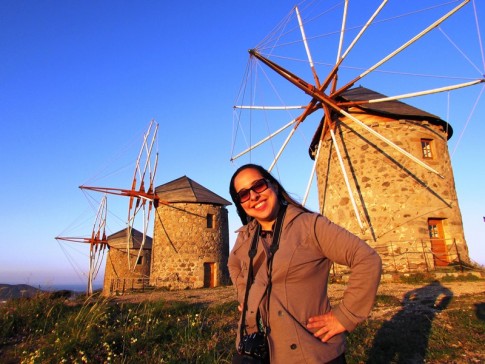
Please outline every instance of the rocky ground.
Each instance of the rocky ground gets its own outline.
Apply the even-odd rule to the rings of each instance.
[[[485,281],[481,280],[480,281],[464,282],[452,282],[429,284],[425,283],[419,284],[408,284],[389,282],[381,283],[377,294],[393,296],[401,300],[410,299],[419,295],[419,299],[435,298],[441,295],[449,295],[456,297],[467,295],[477,295],[477,298],[485,296]],[[233,286],[223,287],[176,291],[155,290],[142,293],[127,293],[123,295],[112,297],[115,302],[129,302],[136,303],[148,300],[183,301],[191,301],[195,303],[204,303],[210,305],[219,304],[236,300],[236,294]],[[333,283],[329,285],[329,295],[333,301],[338,301],[342,296],[346,285]]]

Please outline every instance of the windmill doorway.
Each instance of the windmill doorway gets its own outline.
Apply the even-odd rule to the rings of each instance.
[[[449,263],[447,250],[444,236],[443,223],[443,219],[434,219],[430,218],[428,221],[428,227],[431,243],[431,248],[433,255],[434,262],[435,266],[447,266]]]
[[[216,276],[215,278],[216,272],[216,267],[214,262],[207,262],[205,263],[204,264],[204,288],[211,288],[215,287],[216,281]]]

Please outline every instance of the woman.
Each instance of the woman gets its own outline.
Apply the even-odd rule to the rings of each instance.
[[[381,260],[377,253],[359,238],[320,215],[309,211],[292,199],[277,180],[261,166],[248,164],[239,168],[234,174],[230,183],[230,193],[244,226],[238,230],[238,236],[229,258],[228,266],[232,282],[236,287],[244,322],[238,331],[237,344],[240,350],[246,339],[240,344],[241,336],[259,332],[265,333],[271,363],[345,363],[345,332],[353,330],[358,323],[366,319],[373,305],[381,273]],[[333,262],[351,267],[351,274],[341,303],[331,308],[327,294],[327,285],[331,266]],[[256,253],[251,260],[248,254],[253,244]]]

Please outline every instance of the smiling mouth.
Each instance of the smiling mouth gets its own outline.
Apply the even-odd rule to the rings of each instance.
[[[258,209],[264,205],[265,201],[262,201],[260,202],[253,206],[255,207],[252,208]]]

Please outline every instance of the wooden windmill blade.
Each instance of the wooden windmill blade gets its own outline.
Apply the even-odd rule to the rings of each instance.
[[[240,153],[235,152],[231,160],[243,157],[260,164],[268,163],[270,170],[279,165],[282,171],[285,167],[284,154],[290,149],[298,130],[318,114],[315,136],[310,145],[313,162],[303,201],[307,201],[314,175],[318,174],[318,188],[320,209],[339,223],[342,216],[351,216],[356,225],[349,223],[346,227],[368,240],[378,241],[384,236],[411,236],[425,240],[427,225],[419,229],[413,226],[412,219],[419,220],[414,211],[420,204],[411,192],[422,191],[431,201],[428,207],[423,208],[422,216],[450,219],[450,224],[461,225],[459,210],[446,215],[455,203],[451,197],[457,194],[449,191],[454,185],[446,143],[452,134],[452,127],[440,117],[397,101],[402,99],[419,98],[440,93],[449,93],[483,84],[485,71],[479,72],[478,77],[452,77],[453,82],[443,85],[444,76],[423,73],[395,72],[409,77],[424,76],[431,81],[424,87],[409,91],[404,88],[386,96],[361,86],[356,87],[357,82],[383,78],[386,74],[383,65],[397,64],[396,59],[404,57],[453,19],[467,10],[469,15],[473,10],[468,0],[453,4],[443,3],[416,9],[419,4],[405,4],[415,8],[402,14],[390,14],[405,3],[377,2],[372,10],[369,4],[350,0],[345,2],[339,17],[334,8],[320,12],[304,4],[295,9],[294,17],[286,17],[287,23],[278,28],[284,30],[274,34],[274,43],[268,36],[262,46],[250,50],[250,58],[278,76],[274,84],[268,82],[270,88],[279,94],[274,99],[282,99],[281,94],[298,96],[290,104],[305,104],[303,95],[308,99],[300,115],[282,119],[293,120],[281,128],[271,128],[269,112],[278,106],[265,107],[255,97],[266,93],[257,91],[255,85],[249,88],[251,95],[243,98],[255,101],[257,108],[242,104],[237,107],[241,112],[237,117],[235,130],[242,134],[242,111],[251,110],[249,121],[249,145]],[[394,181],[384,181],[385,176],[407,181],[402,193],[395,190],[395,194],[404,196],[393,209],[401,207],[406,211],[402,217],[392,211],[385,218],[374,211],[380,208],[387,209],[386,200],[380,200],[375,194],[385,195]],[[416,26],[405,26],[407,34],[399,41],[400,31],[376,33],[376,27],[397,19],[422,13],[433,13],[420,18],[427,20]],[[356,4],[370,9],[360,24],[356,27]],[[318,40],[333,37],[335,47],[314,47]],[[333,32],[326,29],[323,35],[313,34],[307,28],[319,31],[322,25],[331,24],[337,29]],[[336,54],[334,63],[316,61],[318,56],[327,57],[334,49]],[[381,40],[393,40],[397,40],[379,55]],[[267,125],[267,137],[256,134],[257,125]],[[373,181],[381,181],[384,190],[368,190]],[[332,14],[329,21],[313,25],[322,14]],[[423,144],[430,151],[434,148],[435,159],[431,158],[420,149]],[[280,132],[290,126],[294,126],[284,140],[280,136]],[[318,75],[318,69],[330,69],[325,78]],[[269,79],[265,71],[263,77],[254,77],[251,82]],[[403,141],[403,135],[410,135],[417,142]],[[382,170],[382,175],[366,176],[374,170]],[[446,57],[434,61],[448,64],[452,64]],[[410,230],[420,230],[415,234],[406,234],[406,226]],[[390,133],[391,129],[402,130],[401,135]],[[293,179],[300,173],[298,168],[291,173]],[[289,35],[293,29],[301,41]],[[457,232],[465,247],[463,233]],[[342,214],[342,206],[352,211]],[[256,120],[257,111],[265,115]],[[281,109],[290,110],[284,101]],[[299,65],[308,62],[308,70]],[[285,159],[293,161],[297,157],[293,155]],[[369,45],[366,53],[361,43]],[[361,62],[365,65],[356,67],[355,61]],[[423,55],[417,64],[425,63]],[[271,143],[271,147],[264,149],[265,143]],[[353,23],[346,18],[353,14]],[[345,38],[351,43],[345,47]],[[261,67],[251,67],[259,72]],[[273,162],[267,161],[271,154]],[[461,34],[466,29],[460,26]],[[434,146],[428,144],[434,140]]]
[[[161,202],[155,192],[154,187],[158,161],[158,151],[156,151],[158,136],[158,129],[159,125],[156,121],[152,120],[143,136],[142,144],[137,157],[133,174],[133,178],[129,189],[108,187],[80,186],[81,189],[128,197],[126,245],[126,250],[127,266],[130,271],[134,272],[138,260],[144,248],[147,236],[149,231],[153,206],[157,206]],[[141,224],[142,235],[140,241],[134,242],[134,234],[137,224]]]
[[[89,244],[89,266],[87,288],[87,295],[93,295],[93,283],[99,272],[108,243],[106,232],[107,204],[107,198],[105,193],[100,202],[91,233],[91,237],[80,237],[58,236],[54,239],[73,242]]]

